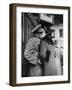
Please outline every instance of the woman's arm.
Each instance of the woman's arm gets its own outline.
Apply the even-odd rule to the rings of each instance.
[[[41,41],[40,48],[40,56],[45,59],[46,57],[47,47],[45,41]]]
[[[46,41],[42,41],[41,44],[40,50],[41,60],[43,61],[47,61],[48,62],[49,61],[50,53],[49,49],[48,48],[48,43]]]

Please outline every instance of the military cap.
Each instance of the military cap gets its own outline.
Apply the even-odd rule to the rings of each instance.
[[[41,24],[38,25],[32,30],[32,34],[33,33],[37,31],[41,28]]]

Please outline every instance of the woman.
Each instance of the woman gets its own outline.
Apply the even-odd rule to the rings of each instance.
[[[54,75],[58,75],[58,71],[59,72],[57,68],[58,68],[58,64],[57,66],[58,62],[57,64],[58,61],[56,62],[55,56],[56,58],[55,47],[53,45],[53,40],[52,42],[51,38],[47,37],[49,36],[47,35],[42,39],[40,47],[40,54],[43,65],[43,75],[46,76],[51,75],[49,76]],[[59,69],[60,69],[60,68],[59,67]]]

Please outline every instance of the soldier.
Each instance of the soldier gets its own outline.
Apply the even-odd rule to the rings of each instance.
[[[44,37],[45,35],[44,31],[45,31],[42,27],[41,29],[41,24],[37,25],[32,31],[32,32],[34,36],[30,39],[29,40],[26,45],[25,51],[24,52],[24,56],[28,61],[30,63],[29,70],[29,76],[41,76],[42,74],[41,62],[39,56],[39,51],[40,39]]]

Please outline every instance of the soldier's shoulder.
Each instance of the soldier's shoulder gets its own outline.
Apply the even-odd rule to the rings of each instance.
[[[32,37],[27,41],[33,41],[35,38],[36,37]]]
[[[34,42],[35,38],[33,37],[29,39],[28,42],[29,43],[30,43]]]

